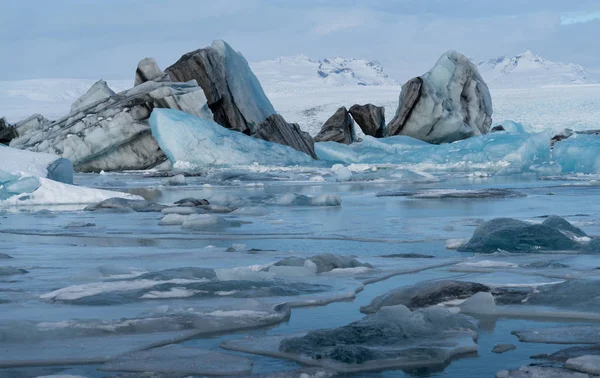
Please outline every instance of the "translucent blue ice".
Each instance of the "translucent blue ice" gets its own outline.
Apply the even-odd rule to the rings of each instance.
[[[562,166],[562,173],[573,173],[596,174],[600,174],[600,154],[597,152],[600,151],[600,137],[596,135],[575,134],[568,139],[555,143],[553,151],[553,159]]]
[[[493,133],[474,137],[448,144],[434,145],[405,136],[397,136],[381,139],[365,136],[361,143],[355,143],[349,146],[332,142],[315,143],[315,149],[319,159],[329,162],[347,164],[356,163],[379,164],[393,164],[413,166],[423,169],[489,170],[501,173],[520,173],[532,170],[532,165],[548,162],[550,158],[549,137],[545,133],[535,134]]]
[[[250,165],[256,162],[263,165],[275,165],[282,166],[312,163],[313,159],[309,156],[290,147],[253,138],[239,132],[229,130],[210,120],[199,118],[180,111],[165,109],[155,109],[151,115],[150,122],[152,134],[165,154],[172,163],[181,162],[187,162],[199,166],[217,166]]]

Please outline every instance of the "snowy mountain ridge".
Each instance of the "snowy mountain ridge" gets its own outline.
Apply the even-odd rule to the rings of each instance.
[[[315,62],[305,55],[301,55],[282,57],[270,60],[250,64],[253,71],[264,86],[268,87],[280,85],[323,86],[369,86],[400,85],[397,81],[385,74],[383,68],[379,62],[345,57],[326,58]]]
[[[477,65],[480,72],[486,82],[493,87],[506,87],[510,88],[529,87],[536,87],[558,85],[568,85],[595,84],[598,82],[581,66],[576,64],[551,61],[533,53],[532,51],[528,50],[513,57],[503,56],[496,58],[478,62]]]

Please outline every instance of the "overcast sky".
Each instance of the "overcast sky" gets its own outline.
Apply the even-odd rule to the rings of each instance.
[[[224,39],[251,61],[256,61],[303,53],[315,59],[338,55],[379,60],[390,75],[402,79],[420,74],[429,69],[444,51],[452,48],[478,60],[503,55],[513,55],[528,49],[549,59],[580,64],[592,71],[600,72],[600,0],[594,0],[241,0],[0,0],[1,27],[0,32],[0,80],[39,78],[131,79],[138,61],[147,56],[155,57],[163,69],[185,52],[209,45],[215,39]]]

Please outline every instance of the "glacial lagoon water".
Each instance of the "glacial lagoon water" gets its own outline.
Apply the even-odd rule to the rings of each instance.
[[[375,297],[396,288],[431,280],[449,279],[478,282],[495,287],[538,287],[574,278],[597,279],[600,257],[567,253],[474,255],[445,248],[448,240],[468,239],[479,224],[495,217],[510,217],[539,223],[549,214],[561,215],[591,236],[600,236],[600,181],[593,175],[542,177],[531,175],[491,176],[484,173],[438,172],[422,173],[381,168],[353,174],[349,181],[338,182],[339,176],[325,168],[256,168],[243,170],[223,169],[186,177],[184,186],[169,186],[163,177],[148,173],[76,174],[75,182],[82,185],[129,192],[166,205],[185,198],[207,199],[214,206],[212,214],[200,216],[194,227],[158,224],[165,214],[159,212],[83,211],[81,206],[5,209],[0,216],[0,330],[0,377],[33,377],[59,374],[92,377],[127,376],[125,371],[105,371],[104,362],[120,354],[176,342],[180,345],[252,359],[252,369],[242,374],[264,374],[303,368],[290,360],[224,350],[219,346],[228,341],[339,327],[365,317],[358,311]],[[368,377],[493,377],[498,371],[535,363],[531,356],[552,353],[571,345],[519,342],[511,331],[562,326],[598,324],[573,314],[560,319],[547,315],[569,309],[541,308],[521,304],[521,315],[479,318],[477,352],[456,358],[444,366],[414,369],[337,375]],[[372,265],[373,269],[352,268],[314,274],[309,266],[275,269],[268,266],[290,256],[305,258],[325,253],[348,256]],[[567,266],[560,269],[522,269],[522,265],[538,261],[557,261]],[[514,343],[517,349],[500,355],[491,352],[495,344]],[[285,302],[293,304],[289,314],[272,313],[273,306]],[[208,268],[214,270],[216,278],[205,279],[199,271],[180,268]],[[179,366],[165,357],[163,365],[176,371]],[[181,376],[167,371],[162,376]],[[413,256],[382,257],[406,254]]]

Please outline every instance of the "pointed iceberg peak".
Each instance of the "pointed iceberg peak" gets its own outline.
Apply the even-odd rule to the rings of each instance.
[[[100,80],[95,83],[92,86],[88,91],[74,102],[71,107],[71,113],[75,113],[92,105],[103,101],[115,95],[115,93],[108,85],[105,80]]]

